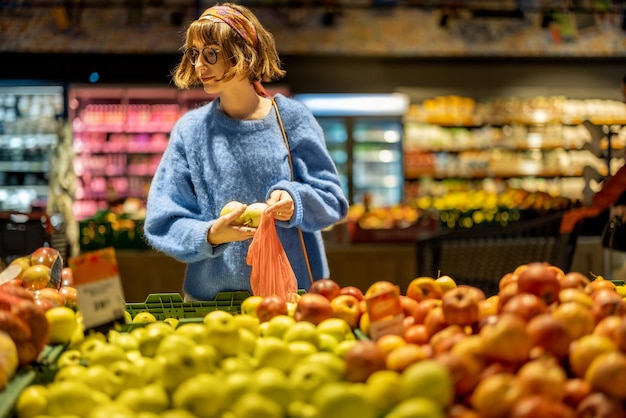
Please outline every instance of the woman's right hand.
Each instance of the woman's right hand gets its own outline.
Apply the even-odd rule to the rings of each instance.
[[[253,238],[256,228],[238,225],[234,222],[243,214],[247,206],[244,205],[220,217],[215,221],[209,230],[207,236],[207,241],[213,246],[229,242],[244,241]]]

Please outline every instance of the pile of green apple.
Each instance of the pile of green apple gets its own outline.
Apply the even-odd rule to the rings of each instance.
[[[51,383],[31,385],[19,395],[15,408],[17,418],[42,416],[129,417],[220,417],[243,418],[315,417],[324,418],[355,416],[364,417],[443,417],[453,398],[453,380],[445,366],[434,360],[424,360],[399,373],[385,369],[381,350],[373,341],[357,339],[351,326],[342,318],[328,317],[316,323],[304,319],[296,320],[294,309],[290,314],[285,300],[251,297],[243,301],[240,315],[217,310],[208,313],[201,322],[179,322],[176,327],[164,321],[151,322],[127,332],[92,333],[69,345],[59,358],[56,366],[58,370]],[[267,309],[283,312],[267,316]],[[364,375],[363,367],[372,372]],[[267,317],[261,320],[257,313]]]

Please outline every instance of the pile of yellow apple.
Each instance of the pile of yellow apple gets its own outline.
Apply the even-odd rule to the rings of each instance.
[[[393,332],[374,336],[368,300],[398,286],[386,281],[375,282],[364,292],[353,286],[341,287],[331,279],[316,281],[308,292],[288,301],[279,297],[251,296],[243,301],[239,315],[215,310],[197,322],[152,321],[127,332],[92,333],[72,342],[58,360],[58,370],[52,383],[32,385],[22,392],[16,403],[16,417],[76,415],[90,417],[126,417],[327,418],[357,416],[361,418],[419,418],[626,417],[626,305],[620,288],[610,281],[563,270],[544,263],[528,263],[499,279],[499,293],[488,297],[478,288],[456,283],[450,276],[414,278],[400,297],[401,327]]]

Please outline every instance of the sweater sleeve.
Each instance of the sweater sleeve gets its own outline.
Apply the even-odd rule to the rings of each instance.
[[[224,246],[212,247],[207,240],[207,233],[214,220],[204,219],[198,204],[191,177],[191,173],[181,135],[182,125],[186,121],[184,116],[172,130],[168,146],[163,155],[151,184],[147,202],[147,210],[144,230],[146,238],[152,247],[186,263],[197,261],[222,254]]]
[[[303,104],[294,100],[279,96],[276,100],[283,121],[291,152],[295,177],[294,181],[281,181],[270,190],[268,194],[277,189],[287,190],[293,196],[295,208],[295,215],[289,222],[289,226],[297,226],[306,231],[314,231],[323,229],[341,220],[347,215],[348,207],[348,202],[343,192],[337,170],[326,148],[322,129],[308,108]]]

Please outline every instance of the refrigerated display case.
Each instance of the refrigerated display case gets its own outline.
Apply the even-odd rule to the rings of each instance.
[[[402,94],[300,94],[293,97],[305,104],[317,119],[324,132],[327,148],[337,168],[346,195],[351,203],[366,202],[374,207],[394,206],[403,200],[403,117],[408,109],[409,98]]]
[[[49,192],[51,161],[55,149],[60,141],[61,126],[66,119],[65,87],[60,84],[56,85],[35,81],[15,81],[10,83],[0,85],[0,211],[9,211],[30,212],[33,207],[45,208]]]

